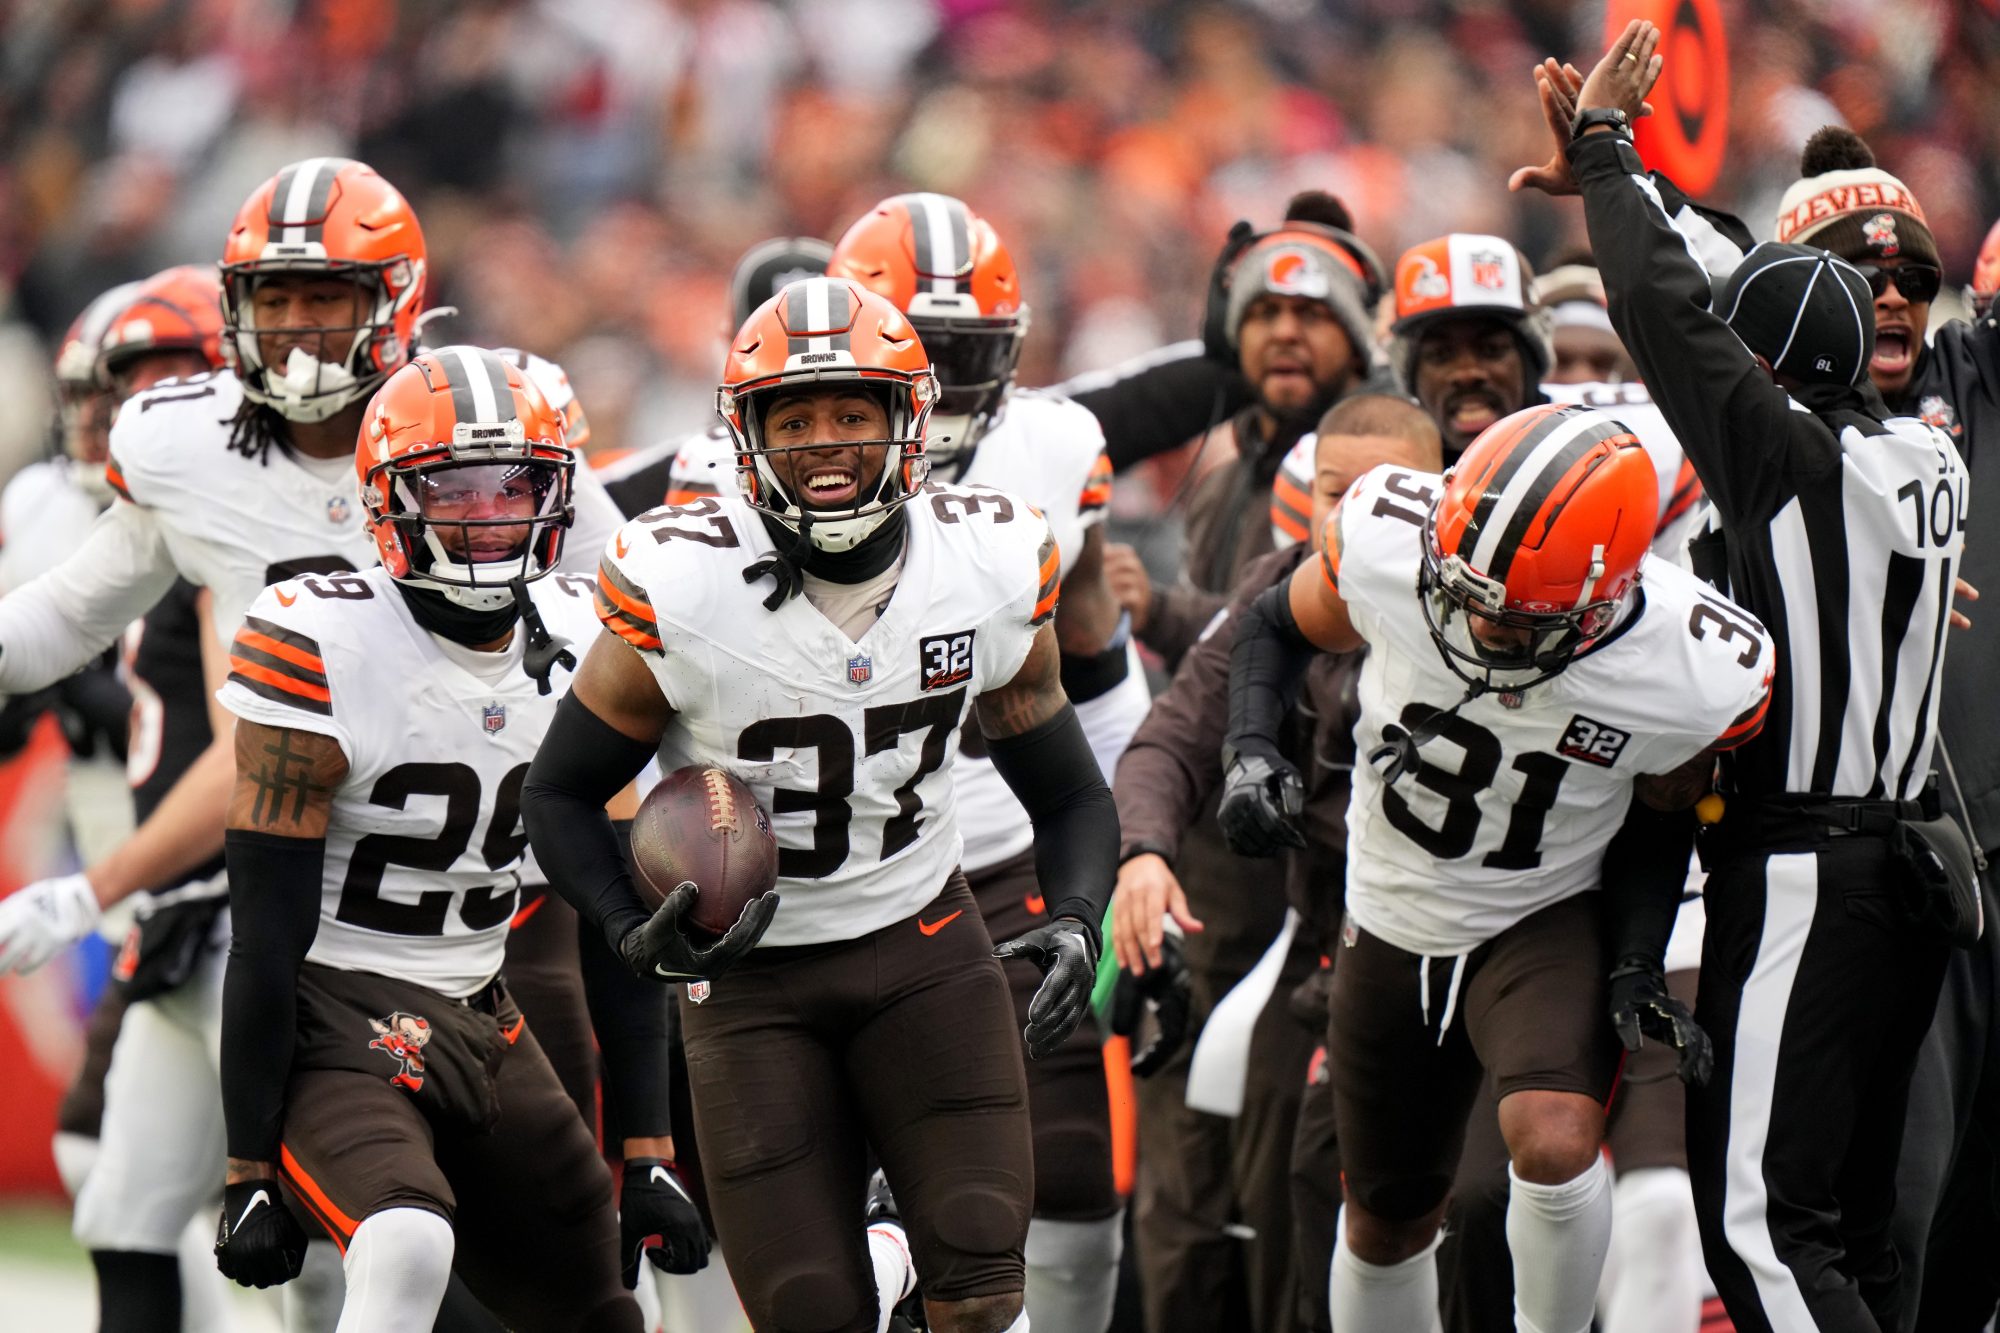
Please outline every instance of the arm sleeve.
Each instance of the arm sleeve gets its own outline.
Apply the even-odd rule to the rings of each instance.
[[[154,515],[132,502],[116,501],[95,523],[76,552],[63,563],[0,600],[0,691],[19,693],[39,689],[89,664],[167,592],[177,575]]]
[[[1229,677],[1229,714],[1226,745],[1237,752],[1281,754],[1283,721],[1297,696],[1298,689],[1315,649],[1300,631],[1291,611],[1289,579],[1261,593],[1244,608],[1232,650]]]
[[[1229,714],[1231,656],[1242,615],[1250,603],[1274,582],[1284,587],[1300,559],[1291,552],[1254,564],[1224,615],[1189,649],[1173,679],[1138,729],[1118,767],[1114,792],[1121,820],[1121,860],[1151,850],[1171,860],[1178,853],[1182,831],[1192,826],[1223,775],[1219,761]]]
[[[1101,948],[1100,927],[1116,876],[1119,846],[1117,810],[1072,706],[1065,704],[1054,718],[1022,734],[989,739],[988,750],[992,764],[1028,812],[1034,829],[1036,871],[1051,917],[1069,916],[1081,921]]]
[[[1616,134],[1595,134],[1575,141],[1567,151],[1583,195],[1591,243],[1605,284],[1611,321],[1726,524],[1756,523],[1770,517],[1796,488],[1787,479],[1796,474],[1822,473],[1838,463],[1837,439],[1813,416],[1793,411],[1789,397],[1758,365],[1724,320],[1710,310],[1712,290],[1696,239],[1675,229],[1657,183],[1647,177],[1632,145]]]
[[[220,1078],[229,1156],[266,1163],[279,1157],[284,1097],[294,1052],[298,971],[317,932],[325,848],[323,839],[290,838],[232,828],[225,837],[231,914],[231,939],[223,992]]]
[[[606,1142],[614,1143],[628,1137],[664,1136],[672,1134],[668,1068],[671,1027],[670,989],[637,977],[612,950],[595,925],[578,916],[578,945],[587,1006],[603,1059]],[[612,821],[616,838],[629,851],[630,821]]]
[[[1198,339],[1175,344],[1111,370],[1083,375],[1057,386],[1057,391],[1091,410],[1104,430],[1107,455],[1118,472],[1185,443],[1213,423],[1227,418],[1250,402],[1250,385],[1240,374],[1205,357]]]
[[[1692,809],[1669,812],[1656,811],[1634,796],[1624,822],[1607,847],[1602,864],[1607,958],[1614,968],[1638,961],[1661,967],[1682,897],[1695,841],[1696,819]]]
[[[635,891],[620,839],[604,807],[643,768],[654,749],[619,732],[599,718],[571,692],[559,704],[522,789],[522,816],[538,863],[552,886],[598,929],[614,954],[625,935],[649,918]]]

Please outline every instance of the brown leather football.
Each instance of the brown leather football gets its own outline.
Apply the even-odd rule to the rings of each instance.
[[[722,769],[691,764],[670,774],[647,794],[634,819],[631,842],[636,887],[649,906],[657,907],[671,890],[686,880],[697,887],[696,900],[684,921],[695,930],[718,936],[736,922],[746,902],[776,887],[778,850],[768,815],[747,785]]]

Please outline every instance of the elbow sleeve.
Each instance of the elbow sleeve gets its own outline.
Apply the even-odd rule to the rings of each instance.
[[[643,767],[654,750],[607,725],[571,692],[561,700],[522,789],[523,820],[538,863],[552,886],[601,932],[613,951],[628,931],[646,919],[631,880],[620,843],[604,807]]]
[[[1283,719],[1295,699],[1300,681],[1315,650],[1299,629],[1291,608],[1289,581],[1282,581],[1251,600],[1241,614],[1230,656],[1229,721],[1225,748],[1276,753]]]
[[[1020,735],[988,739],[988,752],[994,766],[1026,809],[1034,826],[1037,877],[1051,916],[1075,916],[1097,937],[1118,866],[1119,828],[1116,807],[1073,707],[1066,704],[1054,718]]]
[[[325,849],[322,839],[289,838],[232,828],[226,836],[232,935],[224,986],[221,1034],[221,1083],[228,1155],[264,1163],[277,1159],[282,1132],[283,1103],[296,1037],[296,989],[299,969],[316,935]]]

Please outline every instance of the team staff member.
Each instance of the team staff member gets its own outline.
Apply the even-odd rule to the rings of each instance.
[[[1305,1148],[1309,1130],[1300,1120],[1308,1067],[1318,1036],[1292,1019],[1288,1000],[1337,937],[1344,868],[1345,820],[1352,753],[1352,697],[1357,659],[1330,655],[1315,661],[1298,713],[1298,742],[1312,776],[1306,807],[1308,850],[1287,863],[1286,897],[1305,922],[1252,1037],[1247,1070],[1268,1091],[1249,1099],[1234,1126],[1233,1183],[1243,1220],[1258,1233],[1250,1246],[1252,1327],[1323,1329],[1327,1306],[1318,1279],[1331,1257],[1338,1165],[1330,1132],[1314,1139],[1307,1164],[1293,1150]],[[1227,718],[1229,654],[1236,620],[1249,599],[1287,577],[1315,548],[1307,541],[1259,558],[1244,570],[1224,619],[1190,650],[1168,690],[1158,698],[1121,763],[1113,792],[1119,803],[1123,860],[1113,901],[1113,946],[1122,967],[1141,976],[1165,964],[1163,921],[1170,912],[1185,931],[1201,931],[1172,868],[1185,830],[1193,827],[1222,779],[1218,756]],[[1421,411],[1403,399],[1357,394],[1336,405],[1319,424],[1310,504],[1314,533],[1353,480],[1379,463],[1394,462],[1431,472],[1439,466],[1438,433]],[[1161,1292],[1153,1300],[1155,1328],[1172,1324]],[[1218,1246],[1225,1216],[1211,1219]]]
[[[1778,216],[1778,237],[1823,246],[1857,266],[1873,291],[1876,349],[1868,373],[1892,411],[1921,418],[1953,435],[1971,478],[1961,576],[1976,587],[2000,582],[2000,482],[1980,476],[2000,465],[2000,328],[1983,308],[1972,323],[1952,322],[1931,328],[1931,303],[1943,284],[1939,256],[1920,203],[1903,182],[1879,167],[1865,142],[1844,127],[1828,126],[1810,138],[1801,156],[1801,178],[1786,191]],[[2000,1239],[2000,1215],[1990,1185],[1997,1163],[1987,1135],[1971,1131],[2000,1115],[1993,1081],[1974,1072],[1993,1068],[1992,994],[2000,966],[2000,932],[1950,959],[1936,1019],[1919,1059],[1897,1184],[1898,1251],[1906,1277],[1906,1311],[1923,1327],[1981,1327],[2000,1303],[2000,1277],[1978,1258]],[[1945,668],[1939,722],[1946,797],[1957,803],[1988,866],[2000,852],[2000,710],[1994,709],[1992,665],[2000,651],[2000,618],[1986,616],[1955,637]],[[1979,867],[1989,920],[2000,914],[1990,870]],[[1974,289],[1993,279],[1975,270]]]
[[[1892,846],[1938,808],[1924,796],[1935,749],[1938,686],[1961,536],[1965,471],[1948,435],[1917,420],[1893,417],[1867,378],[1875,343],[1868,278],[1823,250],[1776,242],[1755,248],[1717,292],[1651,190],[1626,128],[1660,72],[1658,28],[1635,20],[1577,90],[1553,61],[1537,70],[1538,89],[1560,148],[1547,166],[1516,173],[1515,185],[1581,193],[1614,324],[1695,466],[1720,522],[1728,588],[1781,642],[1770,724],[1725,765],[1726,815],[1709,840],[1708,918],[1697,1017],[1716,1044],[1716,1077],[1689,1095],[1689,1154],[1708,1267],[1738,1327],[1872,1331],[1897,1321],[1897,1272],[1886,1234],[1911,1069],[1937,1000],[1948,942],[1908,906],[1929,884]],[[1936,498],[1941,524],[1912,524],[1909,493]]]

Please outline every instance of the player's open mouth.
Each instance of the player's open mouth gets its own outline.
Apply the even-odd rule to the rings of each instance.
[[[845,468],[821,468],[808,473],[805,479],[805,497],[817,507],[832,507],[851,502],[859,491],[855,472]]]
[[[1909,329],[1898,327],[1878,327],[1874,354],[1870,364],[1871,371],[1880,374],[1896,375],[1909,369],[1912,363],[1912,341]]]

